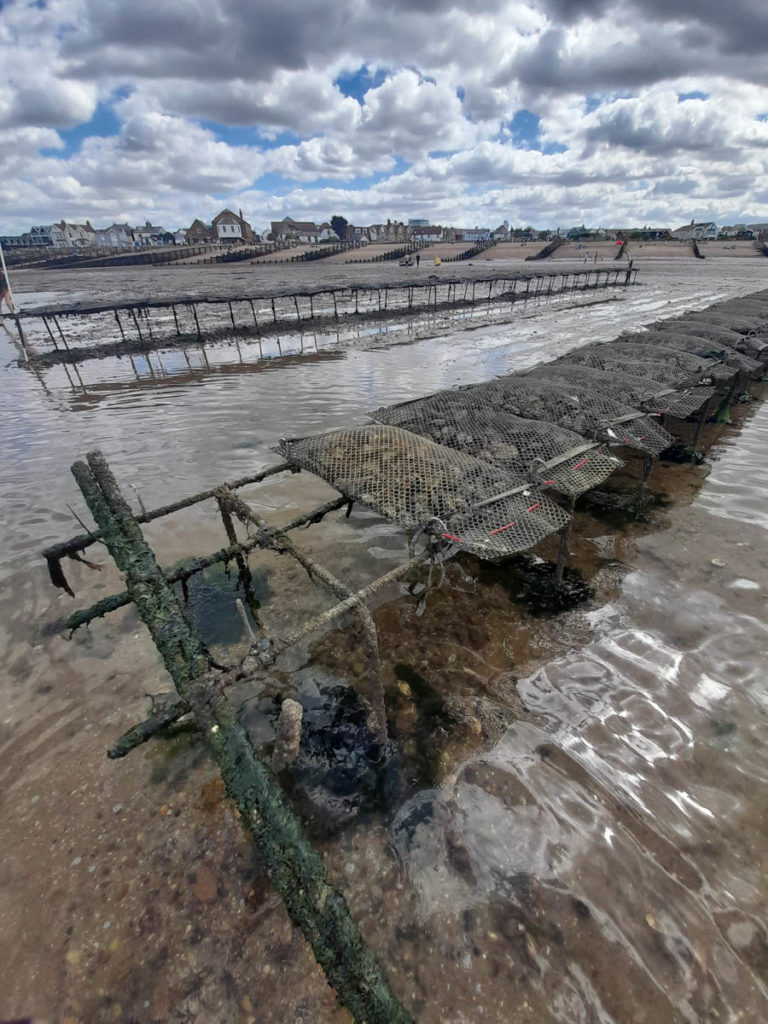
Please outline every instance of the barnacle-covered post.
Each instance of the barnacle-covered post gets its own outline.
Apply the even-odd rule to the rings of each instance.
[[[239,810],[242,822],[264,859],[271,884],[280,895],[294,924],[301,928],[327,978],[356,1021],[372,1024],[409,1024],[413,1020],[393,996],[384,975],[352,919],[343,897],[329,883],[323,861],[302,833],[268,768],[256,758],[249,740],[223,690],[224,675],[213,674],[199,637],[185,618],[179,604],[102,454],[96,450],[71,468],[112,557],[124,575],[129,594],[148,629],[182,700],[189,706],[218,763],[227,793]]]

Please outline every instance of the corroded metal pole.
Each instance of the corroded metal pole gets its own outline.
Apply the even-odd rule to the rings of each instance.
[[[225,488],[221,488],[217,495],[220,508],[230,510],[244,523],[250,522],[258,528],[264,538],[263,546],[272,548],[279,553],[287,554],[299,563],[313,580],[318,582],[341,601],[347,600],[354,595],[345,584],[294,544],[284,531],[277,527],[271,527],[239,497]],[[356,597],[355,606],[362,623],[370,666],[368,694],[374,713],[377,737],[384,749],[387,742],[387,725],[377,635],[371,614],[363,598]]]
[[[555,570],[555,584],[559,587],[562,583],[565,569],[570,553],[570,540],[575,504],[575,498],[571,497],[568,504],[567,510],[569,517],[568,522],[561,528],[557,559]]]
[[[223,690],[221,676],[212,676],[202,644],[185,617],[157,563],[101,452],[90,452],[87,464],[77,462],[71,469],[118,568],[124,573],[129,592],[159,651],[181,698],[187,702],[218,764],[226,790],[240,812],[242,822],[263,857],[270,882],[281,897],[294,924],[301,929],[339,999],[357,1021],[372,1024],[411,1024],[412,1018],[393,996],[383,973],[353,921],[343,896],[330,885],[322,859],[306,839],[267,767],[257,759],[246,734]]]

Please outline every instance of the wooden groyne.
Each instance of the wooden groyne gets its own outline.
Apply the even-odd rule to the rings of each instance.
[[[434,312],[511,305],[517,302],[633,285],[637,271],[631,267],[608,268],[528,270],[469,278],[427,275],[349,286],[267,290],[251,295],[180,295],[172,297],[46,305],[20,310],[14,318],[26,359],[41,366],[74,362],[103,356],[139,354],[155,347],[237,336],[260,337],[304,329],[401,320]]]

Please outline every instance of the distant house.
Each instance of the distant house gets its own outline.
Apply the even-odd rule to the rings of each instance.
[[[178,245],[184,245],[187,241],[187,230],[182,228],[181,228],[174,232],[174,243]]]
[[[134,243],[142,247],[172,244],[173,240],[173,235],[163,227],[152,225],[150,221],[146,221],[144,225],[133,229]]]
[[[458,242],[477,242],[489,240],[491,233],[489,228],[455,228],[449,229],[450,235],[450,240]]]
[[[97,244],[107,247],[116,248],[131,248],[134,244],[134,238],[132,229],[127,223],[119,224],[115,223],[108,228],[97,230],[96,235]]]
[[[339,239],[337,234],[328,222],[325,222],[319,226],[319,241],[338,241]]]
[[[366,245],[370,242],[369,228],[362,226],[356,226],[348,223],[345,236],[346,240],[361,245]]]
[[[274,241],[292,244],[311,244],[328,240],[335,240],[339,238],[327,222],[319,226],[313,222],[298,222],[289,217],[285,217],[281,222],[271,222],[271,229],[270,233]],[[355,229],[349,224],[347,231],[347,237],[351,239]]]
[[[388,220],[385,224],[375,224],[368,227],[367,231],[369,241],[374,242],[405,242],[408,237],[408,227],[402,222]]]
[[[89,221],[80,225],[62,221],[51,225],[50,235],[54,248],[66,248],[87,247],[96,244],[96,234]]]
[[[507,241],[509,238],[509,223],[505,220],[501,225],[491,232],[491,239],[496,242]]]
[[[717,238],[718,232],[717,225],[713,222],[692,222],[688,225],[686,225],[671,232],[672,237],[681,240],[713,240]]]
[[[754,229],[744,224],[740,224],[733,226],[725,226],[720,229],[718,237],[722,239],[749,240],[755,240],[757,235]]]
[[[211,227],[216,234],[218,241],[226,243],[245,242],[253,242],[254,234],[250,225],[242,216],[242,209],[237,215],[227,208],[213,218]]]
[[[441,241],[443,236],[443,229],[439,226],[416,224],[410,223],[407,229],[407,234],[409,239],[414,242],[422,242],[435,243]]]
[[[189,244],[199,244],[213,242],[219,240],[215,230],[211,225],[207,225],[199,219],[195,219],[186,231],[186,242]]]
[[[29,233],[30,245],[38,247],[47,247],[53,245],[50,232],[50,226],[41,226],[31,226]]]
[[[289,244],[310,243],[318,241],[319,227],[313,222],[299,222],[290,217],[285,217],[281,222],[271,222],[271,235],[275,241]]]

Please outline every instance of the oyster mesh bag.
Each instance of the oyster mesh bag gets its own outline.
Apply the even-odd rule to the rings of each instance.
[[[589,439],[615,445],[623,445],[651,455],[658,455],[674,443],[673,437],[648,415],[610,398],[595,389],[582,384],[567,385],[540,378],[510,375],[488,382],[460,389],[476,407],[504,412],[530,419],[548,421]]]
[[[674,348],[724,363],[723,367],[713,369],[713,377],[724,381],[733,379],[734,374],[728,369],[754,374],[761,372],[763,368],[760,362],[724,345],[682,332],[664,330],[657,332],[640,332],[623,335],[616,339],[617,345],[626,342],[633,344],[658,345]]]
[[[655,361],[650,360],[650,352],[646,352],[644,359],[626,356],[607,345],[577,349],[569,353],[559,361],[568,364],[577,364],[603,370],[623,372],[649,378],[672,388],[682,388],[699,383],[692,376],[672,363]]]
[[[593,388],[630,406],[651,413],[673,413],[676,417],[685,418],[699,410],[712,395],[712,389],[696,388],[676,390],[649,378],[631,374],[627,369],[613,369],[609,370],[557,361],[534,368],[527,376],[541,376],[567,385],[580,384]]]
[[[676,321],[669,325],[660,325],[657,329],[664,331],[670,330],[685,334],[689,334],[717,344],[723,345],[730,349],[741,353],[751,358],[760,359],[768,347],[764,341],[752,336],[747,336],[732,330],[696,318],[687,318]]]
[[[292,465],[315,473],[351,500],[362,503],[406,529],[426,531],[491,561],[529,548],[570,521],[566,511],[521,476],[506,472],[466,453],[447,448],[419,435],[385,424],[372,424],[296,439],[282,439],[276,450]]]
[[[480,406],[475,403],[471,389],[440,392],[417,400],[378,409],[371,414],[377,421],[397,426],[429,438],[439,444],[465,452],[503,469],[520,475],[532,483],[549,487],[574,498],[601,483],[623,463],[602,444],[585,440],[582,436],[555,424],[528,419]]]
[[[673,321],[657,321],[656,327],[663,323],[672,323],[693,322],[713,327],[720,330],[732,331],[738,334],[753,339],[753,344],[761,349],[765,344],[764,334],[768,333],[768,322],[757,317],[742,316],[726,311],[709,310],[689,313],[674,319]]]
[[[622,339],[588,346],[568,354],[577,357],[579,353],[604,355],[606,358],[642,362],[653,366],[655,378],[674,386],[673,381],[678,373],[685,375],[685,386],[732,381],[738,371],[736,367],[727,367],[717,359],[710,358],[662,343],[650,345],[643,343],[627,341]]]

